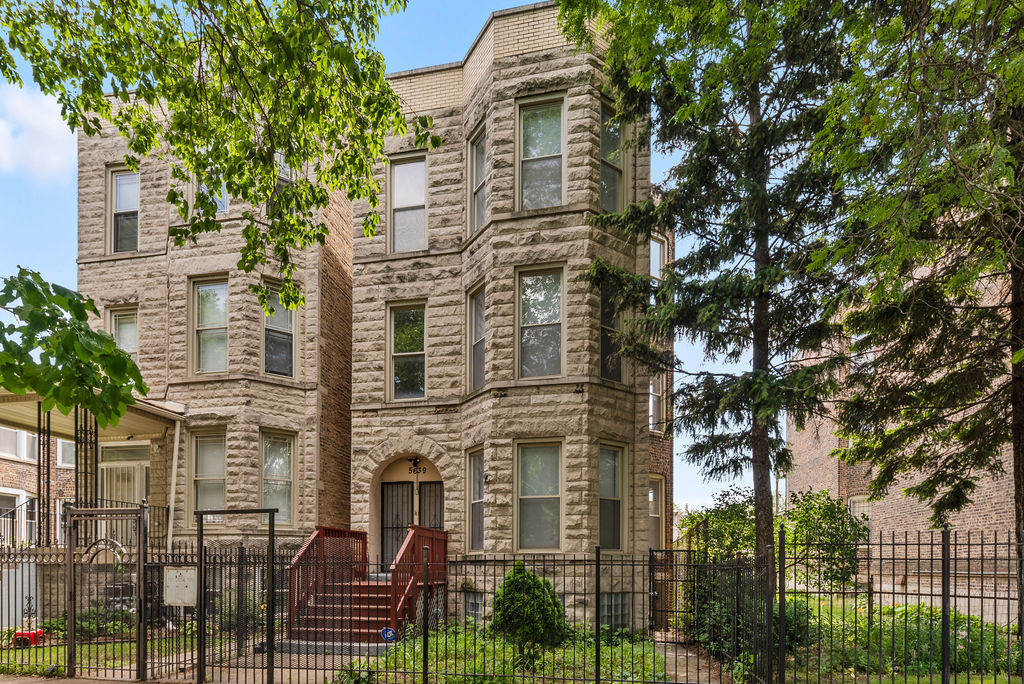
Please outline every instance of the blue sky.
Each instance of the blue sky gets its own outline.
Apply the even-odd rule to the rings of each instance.
[[[11,274],[19,264],[40,271],[47,280],[70,286],[76,286],[77,183],[75,169],[75,137],[60,120],[58,106],[29,85],[23,90],[0,81],[0,208],[0,245],[0,274]],[[383,18],[378,43],[391,72],[461,60],[491,12],[520,4],[514,0],[499,2],[484,0],[410,0],[407,11]],[[688,504],[691,508],[709,503],[712,494],[728,483],[706,483],[696,470],[680,461],[677,455],[674,494],[677,505]],[[654,180],[663,179],[671,160],[656,153],[652,163]],[[689,363],[699,363],[701,357],[693,350],[679,345],[676,352]]]

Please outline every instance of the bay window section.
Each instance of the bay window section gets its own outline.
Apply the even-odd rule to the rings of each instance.
[[[619,354],[619,345],[615,337],[619,332],[619,318],[612,291],[610,287],[604,287],[601,294],[601,337],[600,341],[601,365],[601,377],[618,382],[622,382],[622,366]]]
[[[563,149],[562,100],[533,105],[525,105],[520,108],[520,134],[521,144],[520,175],[520,203],[523,210],[539,209],[563,205],[563,188],[564,158]]]
[[[469,455],[469,470],[470,490],[469,494],[470,508],[469,514],[470,540],[470,550],[478,551],[483,549],[484,535],[484,477],[483,452],[479,451]]]
[[[470,296],[470,340],[471,352],[470,385],[471,391],[475,391],[483,387],[485,380],[485,346],[486,330],[485,307],[485,289],[481,289]]]
[[[557,376],[561,374],[562,346],[562,269],[541,271],[528,271],[519,273],[519,377]]]
[[[421,398],[425,397],[425,371],[426,367],[425,346],[425,305],[417,305],[391,308],[391,350],[392,398],[400,400]]]
[[[227,282],[208,282],[195,284],[196,317],[195,322],[196,345],[195,360],[196,373],[222,372],[227,370],[227,349],[228,287]]]
[[[274,521],[289,525],[292,520],[292,468],[293,438],[285,435],[263,434],[263,466],[262,507],[279,509]],[[268,522],[269,516],[265,515],[264,522]]]
[[[268,296],[268,302],[275,313],[264,316],[264,371],[269,374],[289,377],[293,377],[293,355],[294,351],[293,336],[293,312],[281,304],[278,290],[271,290]]]
[[[602,108],[601,143],[601,193],[600,198],[601,210],[605,212],[616,212],[622,209],[622,198],[623,158],[621,146],[621,126],[614,118],[614,113],[606,103]]]
[[[558,550],[560,544],[561,525],[560,520],[560,450],[558,445],[523,445],[519,447],[518,472],[518,549]]]
[[[392,251],[397,252],[413,251],[426,249],[426,223],[425,200],[426,181],[425,176],[426,165],[424,157],[407,160],[396,160],[391,163],[392,199]]]
[[[486,144],[487,140],[485,132],[481,132],[473,141],[470,146],[471,188],[470,215],[470,222],[471,232],[480,229],[486,221],[486,203],[487,187],[486,164]]]
[[[622,506],[621,482],[622,474],[622,449],[607,447],[600,447],[599,452],[599,523],[600,529],[599,538],[602,549],[621,550],[621,528]]]

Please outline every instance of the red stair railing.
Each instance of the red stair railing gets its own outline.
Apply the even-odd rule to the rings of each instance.
[[[322,526],[318,526],[294,556],[289,565],[289,578],[290,582],[288,624],[290,638],[296,626],[297,617],[305,612],[311,600],[324,590],[327,583],[365,579],[368,566],[366,532]]]
[[[406,538],[390,568],[391,580],[391,626],[397,632],[402,625],[414,619],[419,596],[424,584],[423,569],[423,546],[429,547],[429,586],[446,585],[447,533],[443,530],[434,529],[410,524]]]

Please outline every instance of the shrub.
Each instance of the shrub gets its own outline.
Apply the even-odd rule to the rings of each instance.
[[[868,539],[868,528],[863,519],[853,515],[841,499],[834,498],[827,490],[792,494],[784,519],[788,561],[796,561],[791,573],[798,582],[806,585],[830,588],[837,588],[852,582],[857,574],[859,545]]]
[[[490,628],[495,634],[505,637],[517,647],[520,657],[535,656],[537,648],[558,646],[565,639],[567,630],[565,613],[560,601],[550,582],[527,569],[523,561],[517,561],[496,591],[494,599],[493,619]]]

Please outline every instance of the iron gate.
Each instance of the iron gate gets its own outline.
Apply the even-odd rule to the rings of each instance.
[[[145,557],[148,509],[143,503],[137,508],[68,508],[67,513],[66,579],[67,603],[66,627],[67,641],[66,669],[68,678],[80,675],[97,678],[124,677],[146,680],[146,652]]]

